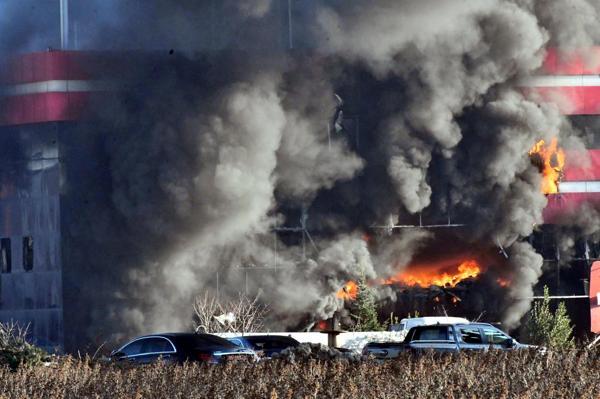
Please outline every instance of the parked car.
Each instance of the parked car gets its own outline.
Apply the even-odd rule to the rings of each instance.
[[[270,358],[273,354],[278,353],[287,348],[292,347],[297,347],[300,343],[295,339],[289,336],[279,335],[250,335],[246,336],[238,336],[227,339],[232,343],[240,347],[254,350],[259,356]]]
[[[466,324],[445,324],[425,326],[418,326],[411,329],[408,333],[404,341],[406,350],[410,350],[417,351],[427,349],[438,351],[485,350],[491,349],[506,350],[510,350],[532,348],[533,346],[522,344],[504,332],[490,324],[484,323],[470,323]]]
[[[465,324],[469,323],[469,319],[457,317],[437,316],[432,317],[424,317],[404,318],[400,320],[400,323],[391,324],[389,330],[395,332],[399,332],[403,338],[405,337],[409,330],[414,327],[423,325],[452,324],[461,323]]]
[[[386,359],[398,357],[400,352],[407,351],[420,352],[424,350],[432,350],[438,352],[457,352],[463,350],[479,350],[483,351],[491,349],[504,350],[513,350],[537,347],[520,343],[499,329],[487,323],[460,323],[454,324],[423,325],[411,328],[403,342],[372,342],[366,345],[363,351],[363,355],[371,355],[379,359]]]
[[[127,361],[141,364],[150,363],[162,359],[168,362],[181,363],[188,361],[198,361],[210,363],[220,363],[226,361],[255,361],[259,359],[252,349],[241,348],[224,339],[214,335],[208,334],[182,333],[166,333],[137,337],[111,353],[110,357],[111,361]]]

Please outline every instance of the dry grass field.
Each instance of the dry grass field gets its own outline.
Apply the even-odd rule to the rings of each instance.
[[[383,363],[371,361],[317,360],[313,359],[296,361],[276,360],[261,362],[257,364],[235,363],[215,366],[192,364],[181,366],[158,364],[141,367],[129,367],[65,358],[52,365],[19,368],[16,372],[5,368],[0,371],[0,397],[5,398],[242,398],[546,398],[600,398],[600,350],[590,351],[579,350],[548,353],[544,355],[531,351],[515,353],[477,353],[439,356],[430,354],[414,357],[408,355]]]

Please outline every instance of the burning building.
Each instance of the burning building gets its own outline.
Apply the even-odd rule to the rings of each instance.
[[[599,10],[589,0],[551,15],[544,7],[515,0],[483,2],[469,5],[452,1],[432,8],[422,1],[343,4],[336,1],[183,1],[152,0],[142,7],[114,1],[94,1],[95,7],[81,8],[68,0],[49,10],[8,2],[2,13],[17,21],[29,12],[46,22],[27,25],[27,33],[7,23],[2,36],[27,38],[0,44],[5,59],[2,64],[0,205],[2,258],[0,319],[28,323],[39,343],[71,349],[118,334],[185,328],[191,316],[191,297],[207,289],[224,296],[243,291],[257,293],[273,307],[271,325],[286,329],[331,316],[356,294],[355,280],[364,275],[391,307],[402,301],[407,310],[439,311],[443,300],[472,315],[486,310],[512,328],[520,323],[540,280],[566,292],[579,290],[590,260],[597,257],[597,121],[599,108],[594,75],[599,72],[594,43],[600,42],[600,31],[586,19]],[[593,49],[565,53],[554,48]]]

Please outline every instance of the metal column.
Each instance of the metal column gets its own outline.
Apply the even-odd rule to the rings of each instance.
[[[60,0],[60,23],[61,45],[61,49],[65,50],[69,48],[69,0]]]

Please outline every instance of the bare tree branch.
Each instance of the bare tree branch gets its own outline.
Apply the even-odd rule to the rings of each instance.
[[[260,294],[252,298],[244,294],[239,293],[237,298],[222,302],[218,301],[216,297],[207,292],[202,296],[195,297],[194,306],[194,322],[196,332],[214,333],[217,332],[234,332],[239,333],[256,332],[261,331],[264,327],[264,320],[269,310],[268,306],[259,301]]]

